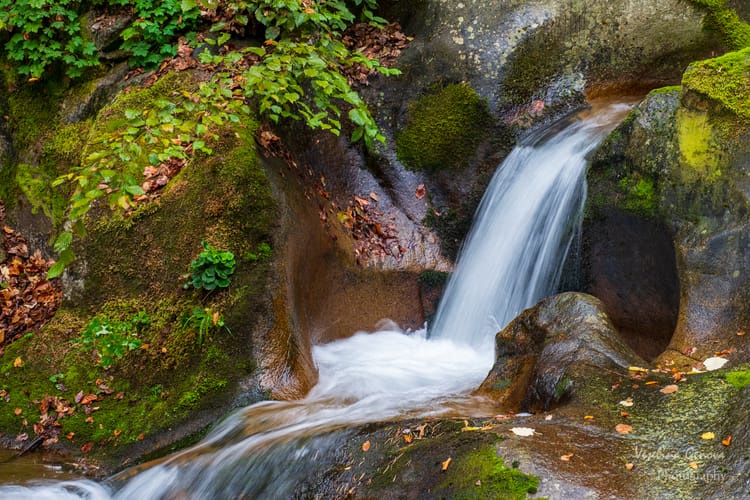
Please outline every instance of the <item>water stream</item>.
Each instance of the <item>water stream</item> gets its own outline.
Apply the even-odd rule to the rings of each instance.
[[[180,452],[120,474],[103,483],[84,480],[62,481],[0,487],[1,498],[102,498],[290,498],[301,477],[311,476],[320,453],[334,453],[337,443],[333,431],[351,428],[359,424],[400,418],[481,413],[480,403],[469,394],[484,379],[494,360],[492,345],[494,334],[524,308],[555,291],[566,251],[575,232],[585,195],[584,178],[586,156],[623,116],[629,106],[618,104],[588,112],[533,137],[513,151],[498,170],[480,206],[476,221],[459,259],[457,269],[448,286],[428,340],[425,332],[402,332],[395,327],[372,333],[358,333],[349,338],[312,348],[320,374],[318,383],[303,401],[265,401],[237,411],[220,422],[201,443]]]

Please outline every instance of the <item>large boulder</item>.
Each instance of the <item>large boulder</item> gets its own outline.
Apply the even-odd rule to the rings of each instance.
[[[628,348],[610,321],[601,301],[590,295],[568,292],[545,299],[535,306],[524,311],[496,336],[496,362],[478,392],[491,395],[496,401],[515,408],[519,406],[525,410],[549,409],[553,405],[567,399],[577,399],[579,389],[603,371],[626,373],[629,366],[642,366],[646,363]]]
[[[730,360],[737,363],[750,360],[750,343],[744,333],[750,326],[750,276],[746,273],[750,263],[750,239],[748,181],[750,170],[750,109],[746,106],[750,88],[746,76],[750,66],[750,48],[714,59],[695,63],[686,70],[681,86],[652,92],[602,146],[595,158],[589,176],[590,192],[585,230],[591,258],[583,265],[590,272],[598,261],[610,259],[612,266],[624,265],[626,261],[601,251],[610,235],[620,233],[620,226],[612,222],[624,217],[639,221],[642,227],[662,228],[660,239],[670,238],[675,248],[675,265],[680,288],[679,312],[669,347],[658,361],[691,365],[720,351],[728,351]],[[592,278],[590,289],[616,310],[623,301],[650,307],[651,296],[671,294],[672,283],[664,282],[661,292],[640,294],[639,283],[622,277],[606,286]],[[662,255],[653,258],[666,264],[671,260],[669,245],[662,245]],[[632,308],[634,318],[639,318],[637,308]],[[631,262],[636,269],[643,265]],[[596,293],[607,288],[606,294]]]

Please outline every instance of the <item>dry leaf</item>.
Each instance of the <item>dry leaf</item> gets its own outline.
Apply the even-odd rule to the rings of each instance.
[[[18,357],[16,357],[13,363],[13,367],[15,368],[19,368],[24,366],[24,363],[20,356]]]
[[[697,462],[693,461],[688,464],[691,469],[697,470],[698,468],[699,467]]]
[[[137,439],[140,441],[144,440],[145,439],[145,435],[146,434],[142,433],[138,435]]]
[[[403,438],[404,440],[407,444],[411,444],[413,440],[411,434],[403,434]]]
[[[629,433],[633,430],[632,426],[628,424],[620,423],[615,426],[615,430],[619,433],[624,435]]]
[[[72,440],[74,438],[75,434],[74,432],[69,432],[66,436],[66,437],[68,440]]]
[[[620,401],[619,404],[626,407],[630,407],[634,405],[634,403],[630,397],[625,400]]]
[[[645,385],[649,386],[652,385],[658,385],[658,382],[656,381],[649,381],[645,382]]]
[[[711,440],[715,438],[715,434],[712,432],[706,432],[701,435],[701,439],[706,440]]]
[[[620,415],[624,418],[624,417],[628,417],[629,415],[629,413],[624,411],[621,411]]]
[[[722,445],[726,446],[730,446],[732,440],[732,436],[731,435],[727,435],[727,437],[721,441]]]
[[[89,441],[82,446],[80,450],[83,453],[87,453],[93,448],[94,444],[93,442]]]
[[[14,414],[17,416],[21,415],[22,411],[22,409],[20,408],[15,408],[14,410]]]
[[[118,429],[115,429],[113,432],[114,436],[117,437],[122,433],[122,431]]]
[[[678,390],[678,386],[673,384],[665,386],[661,389],[660,390],[661,393],[666,394],[672,394],[677,392]]]
[[[369,196],[373,201],[378,202],[379,200],[378,196],[374,192],[370,192]]]
[[[97,400],[97,396],[93,394],[88,394],[84,396],[83,396],[80,402],[80,403],[84,405],[88,405]]]
[[[370,448],[371,444],[369,440],[367,441],[365,441],[362,445],[362,450],[363,452],[367,452]]]
[[[452,460],[449,456],[445,461],[443,461],[441,465],[441,469],[443,472],[447,470]]]
[[[415,193],[415,197],[420,200],[424,198],[426,194],[426,189],[424,184],[421,184],[417,186]]]
[[[711,371],[719,369],[723,367],[728,361],[726,358],[718,357],[710,357],[703,361],[703,365],[704,365],[707,371]]]
[[[560,460],[565,461],[570,461],[570,460],[574,455],[573,453],[569,453],[569,454],[562,455],[560,458]]]
[[[743,336],[747,333],[743,330],[741,330],[736,333],[737,336]]]
[[[510,429],[515,435],[525,437],[531,436],[535,434],[535,430],[533,428],[523,427],[514,427]]]
[[[625,466],[626,470],[629,470],[627,471],[633,470],[634,466],[634,464],[632,463],[626,463]]]
[[[585,421],[586,420],[590,420],[595,418],[595,417],[591,415],[588,415],[584,416]]]

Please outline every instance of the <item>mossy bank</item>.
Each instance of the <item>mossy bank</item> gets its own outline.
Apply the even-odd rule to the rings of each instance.
[[[79,256],[64,275],[66,299],[54,318],[43,328],[8,346],[0,360],[0,387],[5,395],[0,410],[0,428],[9,444],[23,447],[35,438],[35,427],[48,411],[43,402],[50,397],[60,403],[54,436],[39,426],[49,446],[82,451],[99,458],[107,457],[110,467],[119,468],[133,457],[154,452],[206,427],[241,399],[239,383],[255,375],[254,341],[273,316],[270,295],[276,206],[270,185],[256,152],[254,138],[257,123],[248,122],[221,129],[210,156],[198,154],[171,180],[157,200],[138,205],[127,215],[113,215],[102,206],[86,219],[87,236],[74,244]],[[149,88],[122,93],[94,116],[67,124],[58,105],[70,91],[60,90],[62,99],[44,102],[50,109],[38,114],[15,117],[22,109],[15,103],[10,127],[17,151],[16,184],[3,192],[4,198],[19,208],[11,216],[30,205],[48,218],[47,242],[53,236],[51,228],[59,227],[64,194],[34,189],[79,163],[83,155],[123,123],[126,108],[147,108],[153,100],[197,85],[192,74],[169,74]],[[229,287],[219,291],[183,289],[190,262],[198,256],[203,240],[217,248],[235,253],[237,264]],[[82,345],[81,334],[94,318],[106,324],[126,323],[135,317],[146,318],[131,334],[140,344],[106,367],[95,350]],[[24,91],[9,98],[20,102]],[[260,396],[245,394],[243,402]],[[40,123],[24,123],[35,116]]]

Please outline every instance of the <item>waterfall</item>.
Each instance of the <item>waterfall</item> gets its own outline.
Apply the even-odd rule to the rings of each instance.
[[[449,282],[438,309],[431,336],[469,344],[481,350],[493,348],[494,335],[523,310],[555,292],[559,283],[565,258],[580,222],[585,195],[586,156],[606,135],[630,106],[623,104],[610,106],[587,116],[577,116],[561,130],[547,129],[533,135],[512,151],[495,174],[478,208],[472,227],[458,258],[456,270]]]
[[[224,419],[199,444],[157,461],[124,472],[103,483],[85,480],[0,486],[0,498],[85,498],[90,500],[116,498],[288,498],[296,495],[300,480],[315,470],[317,453],[335,452],[341,431],[365,423],[395,419],[470,413],[482,414],[480,403],[469,394],[481,383],[494,361],[492,341],[495,332],[522,310],[555,289],[563,259],[576,227],[584,197],[585,157],[625,113],[626,107],[620,105],[568,121],[559,129],[538,134],[514,150],[499,169],[486,194],[445,295],[429,340],[424,332],[402,332],[394,328],[373,333],[357,333],[352,337],[312,348],[320,380],[303,401],[266,401],[238,410]]]

